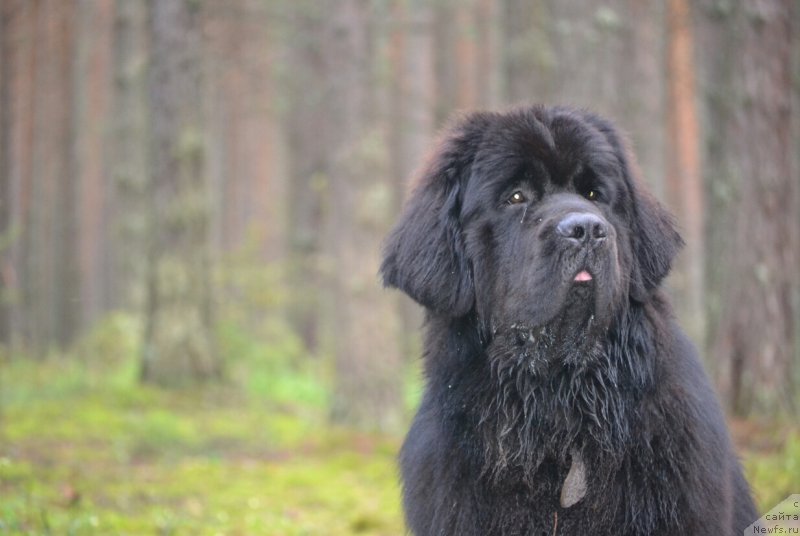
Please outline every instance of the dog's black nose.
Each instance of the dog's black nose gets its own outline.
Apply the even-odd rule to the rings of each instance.
[[[573,212],[566,215],[557,225],[556,230],[560,236],[581,245],[599,243],[607,237],[607,222],[600,217],[594,214],[586,212]]]

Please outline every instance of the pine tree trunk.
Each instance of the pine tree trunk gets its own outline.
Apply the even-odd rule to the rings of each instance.
[[[478,93],[477,98],[481,107],[495,108],[501,104],[501,56],[502,52],[501,43],[502,39],[501,30],[501,8],[499,0],[477,0],[474,8],[475,12],[476,38],[478,44],[477,59],[477,77]]]
[[[108,263],[110,243],[115,237],[110,233],[106,203],[109,196],[106,169],[107,136],[101,135],[107,131],[112,83],[111,77],[113,14],[113,0],[77,0],[75,23],[75,60],[73,64],[74,78],[73,85],[74,161],[79,170],[77,232],[80,286],[80,322],[82,328],[90,327],[109,309],[110,301],[108,282],[111,270]]]
[[[12,28],[12,18],[20,7],[14,2],[8,1],[0,4],[0,346],[9,346],[11,342],[11,288],[12,264],[10,252],[11,238],[11,134],[12,123],[11,119],[12,51],[12,43],[10,35]]]
[[[398,321],[394,303],[381,289],[377,275],[383,236],[388,226],[387,215],[391,214],[391,187],[385,153],[385,139],[374,119],[371,89],[372,63],[374,56],[369,5],[362,0],[348,0],[338,3],[330,18],[332,35],[327,58],[331,67],[332,123],[337,129],[337,138],[332,142],[331,190],[331,233],[327,242],[333,267],[332,275],[335,346],[335,386],[333,404],[334,420],[366,427],[390,428],[399,422],[401,406],[401,362],[398,347]]]
[[[284,80],[284,91],[288,98],[288,109],[284,117],[287,145],[288,174],[286,220],[288,259],[287,283],[291,290],[293,298],[288,310],[289,319],[294,329],[302,338],[307,348],[314,354],[319,350],[322,328],[321,311],[324,293],[320,265],[322,246],[323,199],[329,185],[330,162],[329,153],[335,132],[328,117],[332,107],[325,57],[327,32],[326,22],[327,10],[312,9],[307,2],[298,2],[293,5],[291,13],[293,30],[286,43],[289,62],[293,67]]]
[[[393,189],[392,214],[398,214],[409,188],[413,174],[431,144],[434,130],[435,79],[433,33],[433,9],[426,0],[417,0],[409,6],[402,2],[395,2],[393,16],[395,23],[390,46],[393,71],[391,88],[389,126],[390,161]],[[422,309],[406,295],[398,296],[398,303],[402,325],[402,356],[415,356],[419,347],[418,341],[419,327],[422,322]]]
[[[554,104],[556,93],[557,52],[554,48],[552,27],[555,21],[552,11],[551,1],[531,2],[524,0],[502,0],[502,21],[504,37],[503,72],[505,100],[512,103],[531,102]]]
[[[667,116],[668,164],[667,193],[666,197],[679,223],[686,246],[677,258],[670,281],[670,286],[674,293],[676,308],[683,325],[692,340],[701,347],[705,341],[704,272],[705,251],[704,190],[700,165],[700,150],[699,127],[696,106],[695,71],[691,22],[690,4],[688,0],[670,0],[668,4],[668,90],[669,112]]]
[[[53,186],[55,207],[54,218],[49,222],[53,230],[55,254],[53,270],[53,306],[54,342],[62,349],[69,345],[81,327],[81,305],[79,243],[78,239],[79,227],[78,215],[79,207],[79,189],[82,164],[77,146],[79,119],[75,105],[77,101],[76,88],[77,65],[76,22],[78,15],[77,5],[70,3],[60,3],[54,10],[58,16],[57,47],[59,60],[57,66],[61,92],[57,124],[57,143],[63,168],[59,170],[52,170],[51,180]]]
[[[147,146],[147,89],[146,82],[147,0],[116,0],[115,7],[113,56],[114,80],[111,125],[112,137],[110,147],[109,186],[111,193],[107,210],[110,227],[110,253],[113,277],[109,283],[112,307],[129,307],[139,312],[144,305],[146,242],[147,225],[146,196],[148,189]]]
[[[792,39],[797,29],[797,6],[794,0],[756,0],[722,5],[710,2],[703,5],[700,35],[705,35],[704,52],[707,115],[705,176],[710,209],[707,278],[710,326],[709,339],[711,357],[722,395],[729,408],[741,415],[756,414],[772,416],[782,411],[789,412],[796,408],[797,387],[795,381],[797,362],[792,360],[797,342],[796,322],[797,268],[799,261],[800,242],[797,169],[793,167],[795,146],[790,135],[796,110],[792,106]]]
[[[210,210],[205,167],[204,83],[201,70],[202,39],[198,4],[191,0],[157,0],[152,2],[149,23],[150,55],[151,61],[148,81],[150,101],[150,232],[147,300],[141,374],[144,381],[172,385],[211,380],[220,377],[221,366],[214,339],[211,261],[209,249]]]
[[[34,152],[36,108],[35,101],[40,59],[40,39],[30,39],[24,43],[20,43],[20,50],[17,57],[19,61],[19,92],[14,96],[17,106],[20,137],[17,156],[18,166],[18,190],[15,196],[15,220],[19,229],[19,238],[13,243],[12,254],[14,259],[16,304],[12,325],[14,329],[15,346],[20,345],[31,346],[34,339],[33,307],[30,300],[32,293],[31,288],[35,280],[33,273],[33,241],[32,232],[33,212],[31,199],[34,186]],[[35,35],[40,11],[39,0],[28,2],[21,2],[19,28],[31,35]]]

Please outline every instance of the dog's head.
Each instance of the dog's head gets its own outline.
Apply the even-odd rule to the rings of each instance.
[[[645,302],[666,275],[682,242],[667,212],[643,190],[622,140],[608,121],[589,113],[566,108],[526,107],[503,113],[475,113],[460,119],[447,131],[425,167],[399,221],[387,241],[382,271],[385,284],[401,289],[433,313],[455,317],[476,314],[492,331],[512,326],[539,327],[562,315],[606,325],[617,308],[627,300]]]

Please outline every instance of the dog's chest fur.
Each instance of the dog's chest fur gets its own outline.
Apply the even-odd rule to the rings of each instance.
[[[634,453],[642,441],[639,408],[642,397],[652,385],[652,372],[642,374],[643,361],[632,371],[630,357],[618,356],[618,350],[630,348],[630,341],[618,341],[624,334],[631,337],[630,318],[625,318],[600,338],[587,333],[565,336],[541,328],[527,338],[523,329],[496,334],[492,342],[481,351],[473,347],[473,355],[451,368],[452,374],[437,397],[447,437],[454,442],[443,450],[445,457],[450,449],[459,449],[463,455],[453,474],[474,483],[469,499],[453,497],[452,515],[442,517],[449,520],[449,531],[458,526],[457,517],[462,508],[477,510],[486,534],[527,535],[546,527],[544,534],[578,534],[626,523],[619,507],[625,497],[638,496],[644,508],[665,503],[657,488],[641,489],[630,481],[639,464],[653,464],[646,453]]]

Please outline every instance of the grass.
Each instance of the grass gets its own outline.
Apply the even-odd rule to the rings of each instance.
[[[41,362],[21,358],[0,364],[0,534],[111,535],[397,535],[404,534],[395,461],[400,435],[369,434],[333,427],[326,422],[326,390],[318,364],[306,357],[304,366],[289,369],[266,361],[256,374],[252,362],[242,358],[232,364],[229,384],[212,388],[168,391],[138,385],[134,360],[124,356],[102,363],[96,355],[90,358],[55,356]],[[298,393],[297,401],[289,399],[292,392]]]
[[[54,356],[46,360],[14,359],[0,365],[0,534],[109,535],[404,535],[395,459],[401,436],[362,433],[329,425],[326,420],[327,392],[321,363],[304,357],[292,363],[276,356],[298,351],[291,344],[255,345],[232,332],[223,337],[240,355],[230,368],[230,384],[200,390],[166,391],[138,385],[131,348],[118,349],[121,326],[111,326],[113,345],[102,339],[77,348],[73,356]],[[734,422],[734,429],[761,512],[769,509],[791,493],[800,491],[800,434],[796,428]],[[413,384],[407,391],[411,402],[419,396]]]
[[[765,423],[754,421],[738,422],[732,423],[733,435],[739,448],[746,475],[750,483],[759,511],[765,513],[793,494],[800,493],[800,429],[796,423],[778,422]]]

